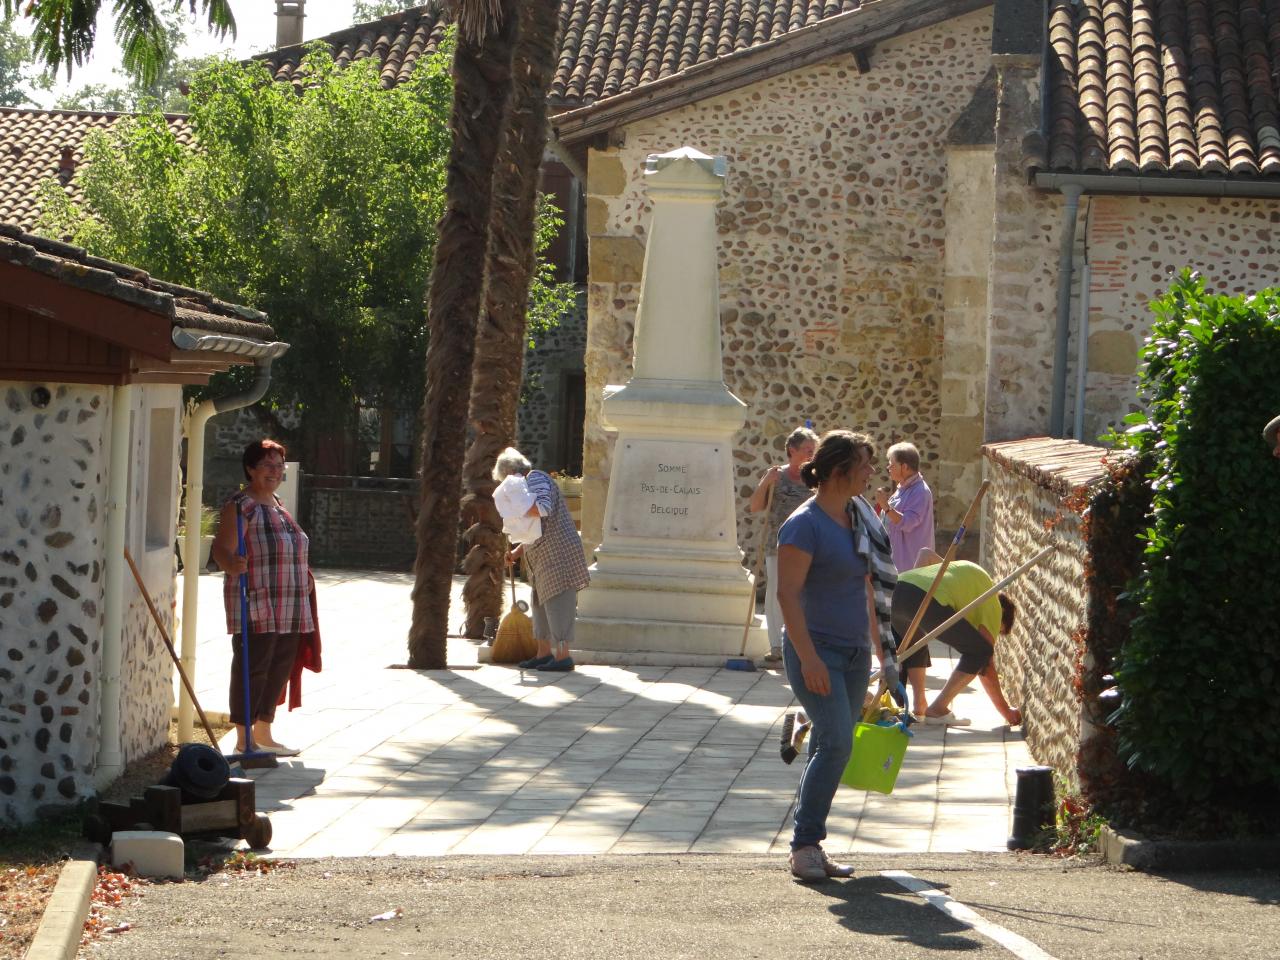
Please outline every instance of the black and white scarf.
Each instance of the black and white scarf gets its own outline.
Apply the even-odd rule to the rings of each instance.
[[[865,560],[872,583],[877,624],[885,662],[896,662],[896,646],[891,625],[893,593],[898,579],[889,538],[883,524],[868,501],[859,496],[851,498],[846,509],[851,515],[855,551]]]

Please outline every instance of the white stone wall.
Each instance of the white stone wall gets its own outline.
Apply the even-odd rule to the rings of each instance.
[[[92,792],[100,741],[106,506],[108,493],[112,388],[52,383],[0,382],[0,653],[0,823],[28,821],[43,808],[69,803]],[[147,528],[147,505],[157,483],[169,486],[167,502],[176,504],[180,387],[150,386],[133,390],[130,482],[125,540],[172,634],[174,589],[173,517]],[[173,667],[130,574],[125,570],[121,676],[121,734],[125,762],[165,742]],[[158,446],[172,452],[165,468],[153,474],[145,459],[155,447],[149,428],[155,408],[172,409],[169,437]],[[43,409],[33,403],[32,392],[43,385],[52,397]]]
[[[721,302],[726,384],[749,405],[747,425],[738,437],[735,480],[741,509],[762,470],[781,459],[784,436],[809,418],[819,432],[840,426],[870,432],[882,452],[892,442],[908,438],[922,447],[926,472],[938,461],[943,313],[947,132],[989,67],[991,14],[987,9],[875,46],[868,74],[860,74],[849,56],[841,56],[627,126],[621,147],[589,153],[586,219],[590,242],[583,540],[598,544],[610,460],[609,439],[600,425],[600,399],[606,383],[624,384],[630,375],[633,327],[649,210],[641,181],[645,156],[685,145],[729,158],[726,191],[718,210]],[[738,525],[750,555],[760,525],[746,521]]]
[[[0,824],[28,821],[43,807],[69,803],[92,789],[98,734],[100,644],[103,612],[102,541],[104,532],[111,388],[0,381]],[[41,385],[51,392],[51,400],[43,409],[32,404],[31,391]]]
[[[126,540],[171,640],[174,636],[176,589],[176,560],[174,544],[180,483],[177,456],[181,434],[181,387],[167,385],[135,387],[130,501],[126,524]],[[124,584],[126,605],[123,620],[121,676],[121,748],[126,762],[148,753],[167,741],[174,669],[171,658],[131,574],[126,569]],[[148,501],[158,497],[169,504],[160,530],[147,531]],[[173,410],[169,439],[152,434],[152,410]],[[166,449],[173,453],[155,472],[146,465],[154,452]]]

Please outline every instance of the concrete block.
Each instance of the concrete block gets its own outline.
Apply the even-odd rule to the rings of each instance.
[[[182,837],[166,831],[117,831],[112,835],[111,852],[111,864],[117,867],[130,862],[138,875],[145,877],[157,877],[182,878],[184,871],[184,845]]]

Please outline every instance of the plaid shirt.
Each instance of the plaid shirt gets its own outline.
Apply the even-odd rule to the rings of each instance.
[[[309,598],[309,539],[279,501],[273,506],[258,503],[243,490],[229,498],[243,521],[248,565],[247,578],[250,624],[254,633],[309,633],[315,629]],[[224,580],[224,600],[228,632],[237,635],[241,632],[239,577],[227,574]]]
[[[526,482],[543,519],[543,534],[539,539],[525,546],[526,573],[534,591],[534,602],[540,605],[567,590],[580,591],[589,585],[589,577],[581,540],[563,497],[554,481],[545,472],[533,470],[526,476]]]

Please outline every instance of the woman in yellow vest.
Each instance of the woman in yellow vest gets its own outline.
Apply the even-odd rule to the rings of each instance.
[[[950,708],[951,700],[977,676],[995,708],[1011,726],[1020,725],[1022,718],[1021,711],[1008,705],[1003,694],[993,660],[994,644],[997,636],[1011,631],[1016,614],[1014,602],[1002,592],[973,608],[937,638],[960,653],[959,662],[941,691],[928,706],[923,718],[926,724],[966,726],[971,720],[957,718]],[[916,633],[917,638],[936,628],[993,586],[994,582],[981,566],[967,561],[953,561],[946,569]],[[921,549],[919,562],[929,564],[900,573],[892,604],[892,622],[895,630],[904,636],[937,573],[941,558],[931,550]]]

